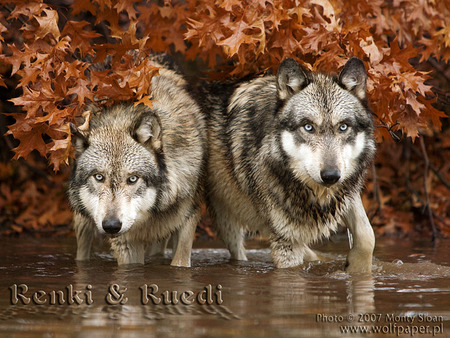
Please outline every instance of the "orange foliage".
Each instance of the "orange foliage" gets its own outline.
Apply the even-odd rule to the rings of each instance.
[[[425,82],[431,78],[425,64],[430,58],[445,63],[450,59],[450,7],[448,1],[406,0],[383,1],[379,0],[177,0],[153,1],[113,0],[73,1],[71,6],[55,5],[56,1],[47,3],[41,0],[19,0],[12,3],[0,0],[0,40],[3,44],[2,62],[11,66],[11,76],[16,76],[22,94],[10,100],[24,111],[12,115],[16,122],[9,126],[9,133],[20,142],[14,150],[16,158],[28,158],[33,150],[39,151],[57,171],[72,156],[69,123],[75,121],[87,103],[110,104],[124,99],[151,105],[149,95],[151,77],[158,73],[146,57],[151,51],[176,53],[188,60],[204,60],[204,68],[215,78],[240,77],[274,71],[284,57],[294,57],[312,69],[335,71],[341,68],[349,57],[356,56],[364,61],[368,70],[368,92],[377,127],[377,140],[381,141],[404,135],[414,140],[420,135],[432,135],[441,128],[441,118],[446,115],[432,105],[437,101],[432,87]],[[387,189],[382,184],[379,197],[386,212],[399,205],[391,202],[408,187],[399,187],[387,197],[382,192]],[[386,171],[392,159],[381,150],[380,172]],[[399,218],[411,224],[411,205],[404,211],[409,216],[387,216],[391,221]],[[2,185],[2,197],[13,195]],[[432,198],[448,192],[436,189]],[[109,67],[98,67],[110,57]],[[440,210],[439,202],[433,201],[435,210]],[[444,218],[447,211],[441,210]]]
[[[64,191],[64,182],[68,177],[68,170],[64,170],[66,174],[51,175],[45,163],[35,161],[31,156],[26,166],[22,161],[16,162],[0,163],[0,223],[2,227],[0,234],[7,235],[16,233],[59,234],[69,234],[68,225],[71,222],[72,216]]]

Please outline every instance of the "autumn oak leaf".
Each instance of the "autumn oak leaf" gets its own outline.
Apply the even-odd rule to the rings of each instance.
[[[242,19],[235,23],[234,27],[234,31],[231,36],[225,39],[218,42],[217,45],[224,46],[226,50],[228,55],[230,56],[237,55],[238,51],[242,44],[254,44],[255,42],[253,36],[245,34],[243,30],[250,29],[252,27]]]
[[[44,123],[35,124],[35,119],[26,117],[26,114],[20,113],[8,114],[13,117],[16,121],[13,125],[9,126],[8,134],[12,134],[14,138],[20,141],[19,146],[13,149],[15,153],[14,159],[18,159],[22,157],[26,159],[33,150],[37,150],[40,154],[40,155],[45,157],[47,152],[47,147],[42,137],[48,130],[48,125]]]
[[[35,16],[35,18],[39,24],[39,28],[36,32],[36,38],[46,38],[47,34],[51,34],[55,40],[60,37],[60,32],[58,26],[58,14],[56,10],[48,9],[44,9],[43,12],[46,15],[42,16]]]

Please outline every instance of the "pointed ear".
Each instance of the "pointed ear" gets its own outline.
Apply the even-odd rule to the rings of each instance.
[[[345,88],[352,93],[361,100],[366,100],[366,85],[367,75],[365,67],[363,61],[355,57],[351,57],[347,62],[344,67],[339,76],[339,81],[343,86]]]
[[[161,149],[162,145],[161,137],[162,137],[161,129],[161,125],[158,117],[154,114],[147,114],[149,113],[143,115],[139,122],[136,125],[134,133],[136,140],[140,143],[144,145],[150,145],[157,150]]]
[[[70,128],[72,136],[72,144],[74,145],[75,149],[75,154],[77,158],[80,155],[87,149],[89,145],[88,138],[89,133],[86,131],[81,131],[75,124],[71,123],[70,124]]]
[[[282,100],[288,99],[293,95],[308,85],[308,71],[299,64],[298,62],[291,58],[288,58],[283,60],[279,67],[277,77],[277,89],[279,97]]]

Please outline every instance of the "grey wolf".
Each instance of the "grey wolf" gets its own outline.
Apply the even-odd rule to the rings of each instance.
[[[145,252],[152,243],[164,243],[169,236],[176,235],[174,254],[171,265],[190,266],[191,249],[196,227],[200,217],[201,191],[201,182],[206,146],[206,125],[199,107],[188,92],[186,81],[177,71],[155,61],[155,65],[160,67],[158,76],[152,78],[151,94],[154,101],[152,108],[142,105],[135,106],[131,103],[121,103],[99,110],[94,107],[88,130],[84,131],[72,125],[75,140],[76,158],[68,191],[69,200],[74,212],[74,226],[77,238],[77,260],[89,260],[92,241],[96,231],[109,235],[112,248],[119,264],[144,263]]]
[[[244,245],[244,229],[252,230],[265,229],[270,234],[271,254],[276,267],[285,268],[301,265],[304,260],[314,260],[318,257],[308,246],[337,229],[338,224],[346,225],[353,236],[353,245],[347,257],[348,272],[371,272],[372,256],[375,243],[374,234],[362,204],[360,194],[364,184],[365,173],[375,154],[374,127],[366,96],[366,81],[367,75],[363,62],[357,58],[351,58],[338,76],[310,72],[293,59],[288,58],[281,63],[276,76],[270,75],[234,84],[212,83],[205,85],[204,109],[208,116],[208,133],[209,153],[207,163],[206,188],[208,209],[220,235],[228,247],[232,259],[247,260]]]

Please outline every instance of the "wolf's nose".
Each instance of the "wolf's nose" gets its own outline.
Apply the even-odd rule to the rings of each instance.
[[[118,233],[121,229],[122,224],[120,220],[116,218],[110,218],[112,219],[107,219],[103,220],[102,225],[103,228],[106,233],[110,234],[114,234]]]
[[[341,175],[340,171],[337,169],[325,169],[320,171],[320,173],[322,181],[326,184],[330,185],[335,183],[340,179]]]

